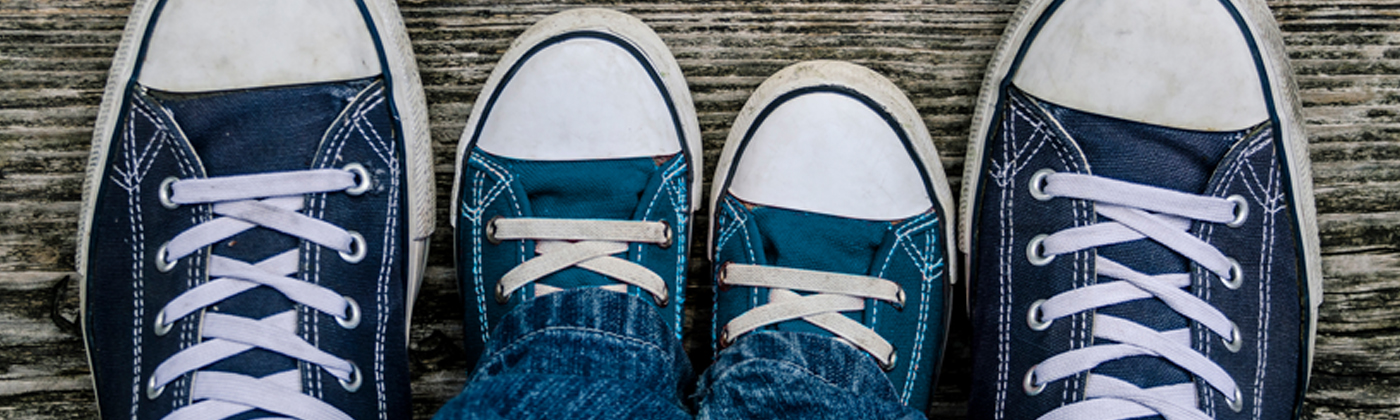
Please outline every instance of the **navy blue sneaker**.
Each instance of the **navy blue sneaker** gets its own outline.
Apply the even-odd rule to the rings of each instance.
[[[1297,416],[1304,400],[1321,291],[1320,260],[1307,148],[1292,76],[1278,30],[1265,3],[1257,0],[1175,0],[1144,2],[1033,0],[1022,3],[992,60],[975,112],[964,177],[960,247],[967,253],[974,342],[970,416],[979,419],[1129,419],[1283,419]]]
[[[683,324],[688,246],[701,166],[699,125],[687,85],[673,56],[658,36],[639,19],[617,12],[598,9],[577,9],[546,17],[519,36],[492,72],[474,106],[459,144],[452,204],[457,275],[465,309],[465,346],[469,363],[475,364],[501,317],[520,302],[565,289],[595,287],[635,296],[654,303],[671,331],[679,338]]]
[[[870,69],[843,62],[813,61],[788,66],[765,81],[748,100],[731,129],[716,170],[711,201],[710,253],[714,266],[716,293],[712,341],[718,350],[767,335],[784,342],[834,338],[867,357],[855,359],[884,370],[889,383],[874,390],[886,400],[899,401],[921,412],[926,409],[938,370],[949,320],[949,290],[954,274],[951,194],[935,147],[916,109],[896,86]]]
[[[82,323],[101,416],[108,419],[213,419],[232,418],[399,419],[409,417],[408,316],[424,264],[428,238],[433,226],[433,191],[426,109],[406,31],[392,0],[141,0],[136,2],[114,61],[98,117],[83,195],[76,268],[84,274]]]

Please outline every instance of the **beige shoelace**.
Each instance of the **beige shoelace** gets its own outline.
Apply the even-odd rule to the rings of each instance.
[[[877,333],[858,322],[839,313],[865,310],[865,299],[876,299],[902,307],[906,296],[899,285],[889,280],[873,277],[779,267],[729,263],[722,267],[717,280],[721,287],[744,286],[769,288],[769,303],[749,310],[729,322],[720,333],[721,345],[728,346],[739,336],[764,326],[795,319],[801,319],[830,332],[850,344],[872,355],[883,369],[892,369],[896,359],[894,347]],[[796,291],[816,293],[809,295],[800,295]]]
[[[659,306],[666,306],[670,300],[666,283],[660,276],[640,264],[611,255],[626,252],[630,243],[650,243],[669,248],[673,237],[670,226],[663,222],[530,218],[498,218],[488,222],[485,232],[488,240],[495,244],[505,240],[536,240],[537,257],[528,260],[508,272],[498,281],[495,291],[497,301],[503,303],[516,291],[551,274],[570,267],[578,267],[607,276],[623,284],[603,286],[603,288],[624,293],[627,285],[635,286],[651,294]],[[536,297],[561,290],[557,287],[541,284],[536,284]]]

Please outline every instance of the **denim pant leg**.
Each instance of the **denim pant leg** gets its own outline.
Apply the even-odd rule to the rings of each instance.
[[[474,419],[690,419],[681,399],[682,385],[693,379],[689,362],[676,335],[664,324],[651,304],[639,298],[600,289],[577,289],[548,294],[523,303],[501,319],[473,376],[461,394],[447,403],[435,416],[436,420]]]
[[[892,384],[875,362],[862,351],[828,337],[799,332],[757,332],[740,337],[734,344],[721,352],[718,358],[702,377],[699,386],[700,405],[698,419],[886,419],[923,420],[924,414],[904,405],[898,397]]]

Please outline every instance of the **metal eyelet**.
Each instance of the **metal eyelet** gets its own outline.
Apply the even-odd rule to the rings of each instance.
[[[663,249],[668,249],[672,245],[673,241],[673,237],[672,230],[669,224],[664,221],[660,221],[664,228],[664,242],[657,245]]]
[[[1032,238],[1028,244],[1026,250],[1026,254],[1029,261],[1032,265],[1039,266],[1047,265],[1055,259],[1055,255],[1045,256],[1043,242],[1049,235],[1045,234],[1041,234]]]
[[[902,310],[905,304],[906,300],[906,295],[902,287],[898,287],[896,292],[896,296],[895,308]]]
[[[726,283],[727,277],[727,270],[733,262],[731,261],[727,261],[721,265],[715,275],[715,284],[719,291],[727,291],[731,287]]]
[[[155,385],[155,379],[153,375],[148,378],[146,385],[146,390],[145,394],[148,399],[153,400],[157,398],[162,394],[165,387],[164,385],[157,387]]]
[[[658,307],[665,307],[670,303],[669,294],[665,289],[661,289],[661,296],[653,296],[654,299]]]
[[[1248,203],[1244,197],[1238,194],[1227,197],[1226,200],[1235,204],[1234,213],[1234,219],[1226,224],[1228,227],[1237,228],[1244,224],[1249,214],[1249,207]]]
[[[346,329],[354,329],[360,324],[361,318],[361,311],[359,306],[355,300],[348,296],[343,296],[348,306],[348,313],[346,318],[334,317],[339,325]]]
[[[1046,201],[1055,197],[1044,192],[1043,189],[1047,181],[1048,175],[1056,173],[1053,169],[1045,168],[1034,173],[1030,179],[1029,184],[1029,192],[1032,197],[1040,201]]]
[[[173,323],[167,323],[166,318],[165,311],[162,310],[157,313],[154,323],[152,326],[153,333],[157,336],[165,336],[173,327]]]
[[[1036,384],[1036,379],[1035,370],[1039,367],[1036,365],[1028,369],[1023,380],[1023,389],[1028,396],[1035,396],[1041,393],[1046,388],[1046,384]]]
[[[358,163],[349,163],[341,169],[352,173],[358,180],[356,185],[344,191],[351,196],[358,196],[368,191],[372,185],[372,180],[366,168],[362,165]]]
[[[351,376],[349,380],[338,379],[338,381],[342,387],[344,389],[348,392],[353,393],[357,391],[362,384],[362,377],[360,369],[354,362],[350,362],[352,366]]]
[[[1029,328],[1035,331],[1043,331],[1049,328],[1054,321],[1045,321],[1041,319],[1042,315],[1041,306],[1048,300],[1044,299],[1033,301],[1028,310],[1027,317],[1027,323]]]
[[[496,302],[503,305],[509,303],[509,296],[506,296],[504,287],[501,283],[497,283],[494,292]]]
[[[1227,403],[1230,409],[1235,412],[1240,412],[1243,407],[1243,402],[1241,394],[1237,386],[1234,392],[1233,397],[1234,398],[1226,397]]]
[[[501,240],[496,237],[496,222],[502,218],[498,215],[491,218],[484,227],[484,232],[488,242],[494,245],[500,244]]]
[[[1226,340],[1223,336],[1221,339],[1222,343],[1229,352],[1236,353],[1242,348],[1242,339],[1239,328],[1239,327],[1231,321],[1231,336],[1229,340]]]
[[[883,371],[888,372],[892,371],[897,363],[897,348],[892,346],[891,350],[887,358],[888,362],[879,362],[877,359],[877,363]]]
[[[154,260],[154,264],[158,271],[163,273],[171,271],[178,263],[178,261],[171,261],[167,260],[169,242],[164,243],[158,248],[153,256]]]
[[[348,253],[343,251],[339,252],[339,254],[343,260],[351,264],[356,264],[363,260],[367,253],[367,246],[365,238],[359,233],[355,231],[347,231],[352,238],[352,242]]]
[[[173,191],[173,183],[180,180],[179,178],[171,176],[164,179],[160,184],[158,194],[160,203],[167,209],[177,209],[180,205],[172,201]]]
[[[720,347],[723,348],[728,346],[732,344],[733,337],[731,337],[728,326],[726,324],[721,330],[719,335],[719,339]]]
[[[1240,288],[1244,279],[1242,268],[1236,260],[1232,259],[1227,259],[1230,263],[1229,273],[1230,279],[1226,279],[1221,276],[1221,281],[1224,286],[1231,290],[1236,290]]]

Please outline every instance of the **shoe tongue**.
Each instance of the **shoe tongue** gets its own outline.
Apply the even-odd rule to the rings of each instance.
[[[662,175],[657,160],[650,157],[580,161],[530,161],[500,158],[511,170],[520,186],[527,193],[531,217],[574,219],[640,220],[639,205],[642,199],[658,193],[662,183]],[[610,285],[619,284],[616,280],[581,268],[568,268],[541,279],[538,283],[563,288]]]
[[[647,193],[647,188],[654,175],[658,175],[657,162],[651,157],[582,161],[538,161],[508,160],[518,181],[528,196],[532,217],[550,218],[631,220],[643,195]]]
[[[152,93],[170,110],[197,153],[207,176],[214,177],[280,171],[304,170],[309,168],[329,127],[359,92],[371,83],[373,78],[355,81],[194,94],[172,93]]]
[[[1080,146],[1094,175],[1109,178],[1196,194],[1203,193],[1215,168],[1231,146],[1243,136],[1243,132],[1214,133],[1175,129],[1122,120],[1045,104],[1045,108]],[[1186,273],[1190,268],[1190,260],[1154,241],[1141,240],[1096,249],[1098,256],[1118,262],[1145,274]],[[1141,388],[1191,381],[1190,375],[1163,359],[1136,357],[1104,363],[1092,372],[1128,380]],[[1188,327],[1188,320],[1157,299],[1144,299],[1100,309],[1096,312],[1130,320],[1158,331],[1169,331]]]
[[[892,225],[892,222],[859,220],[771,207],[757,207],[752,210],[754,221],[759,231],[766,265],[845,274],[868,275],[874,259]],[[800,319],[775,324],[769,328],[780,331],[795,331],[831,335],[828,331]],[[863,321],[860,312],[845,312],[841,314],[857,321]]]
[[[359,91],[372,82],[372,79],[322,84],[194,94],[151,92],[168,109],[196,152],[208,177],[309,169],[326,131]],[[255,263],[300,246],[300,239],[264,228],[254,228],[211,246],[213,254],[251,263]],[[295,309],[294,303],[279,292],[267,287],[259,287],[237,295],[214,306],[212,311],[256,319]],[[295,360],[261,349],[254,349],[212,365],[209,370],[232,371],[257,377],[296,368]]]

